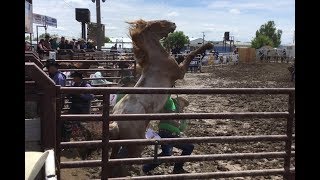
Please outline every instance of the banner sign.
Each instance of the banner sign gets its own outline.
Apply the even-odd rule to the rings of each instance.
[[[32,27],[33,22],[32,15],[32,4],[28,3],[30,2],[25,1],[25,33],[32,33],[33,28],[32,30],[33,25]]]
[[[57,27],[57,20],[54,18],[47,16],[37,14],[33,13],[33,23],[42,25],[46,26],[45,25],[56,27]]]

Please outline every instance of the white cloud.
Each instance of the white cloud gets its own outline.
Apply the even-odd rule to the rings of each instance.
[[[167,16],[173,16],[174,17],[179,16],[179,13],[178,13],[174,11],[169,13],[168,12]]]
[[[110,26],[108,26],[109,31],[110,30],[114,30],[119,29],[118,27]]]
[[[199,1],[199,6],[186,6],[170,5],[174,0],[151,1],[147,0],[112,0],[101,4],[101,9],[102,23],[105,24],[106,31],[106,35],[110,37],[127,37],[128,33],[128,25],[124,21],[130,21],[142,18],[146,20],[159,19],[165,19],[173,21],[177,24],[177,30],[182,30],[188,37],[202,37],[203,30],[206,36],[205,38],[209,40],[221,40],[225,31],[230,31],[231,35],[235,35],[235,40],[246,41],[250,41],[258,28],[269,20],[274,20],[277,26],[283,30],[282,41],[285,43],[292,42],[293,34],[293,30],[295,26],[294,0],[271,0],[267,1],[253,0],[240,0],[232,1],[228,0],[208,1]],[[58,23],[58,28],[49,27],[47,32],[67,36],[80,36],[81,32],[81,24],[75,20],[75,8],[88,8],[91,13],[91,21],[96,23],[96,15],[95,4],[90,0],[33,0],[33,12],[56,18]],[[44,33],[44,29],[39,27],[39,34]],[[34,34],[36,29],[34,24]]]
[[[240,14],[240,10],[238,9],[231,9],[228,11],[232,14]]]

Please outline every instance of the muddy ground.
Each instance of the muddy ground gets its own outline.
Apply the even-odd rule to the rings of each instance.
[[[203,88],[207,87],[214,88],[280,88],[295,87],[294,83],[290,81],[290,76],[288,68],[291,64],[270,63],[268,64],[244,64],[203,67],[203,73],[187,73],[184,79],[177,82],[177,87]],[[207,113],[211,112],[215,113],[228,112],[282,112],[288,110],[288,95],[180,95],[185,97],[189,100],[190,104],[184,111],[188,113]],[[188,137],[221,136],[268,135],[284,135],[286,130],[286,119],[245,119],[231,120],[203,119],[192,119],[185,133]],[[207,172],[232,171],[262,169],[274,169],[283,167],[283,159],[270,159],[218,161],[196,162],[186,162],[185,169],[192,173]],[[196,144],[193,154],[211,154],[234,153],[263,152],[269,152],[284,151],[284,142],[258,142],[256,143],[236,143],[230,144],[210,143]],[[69,169],[61,171],[62,179],[85,179],[100,178],[100,168],[84,168],[82,169]],[[155,174],[170,174],[173,168],[172,164],[163,164],[150,173]],[[61,161],[80,160],[75,151],[65,151]],[[282,176],[267,176],[263,177],[255,177],[233,178],[231,179],[282,179]],[[143,157],[152,156],[153,152],[153,146],[148,146],[143,153]],[[101,151],[96,151],[87,158],[90,159],[101,159]],[[137,166],[131,173],[135,175],[139,175],[140,170]],[[175,155],[180,153],[179,149],[174,149]],[[156,120],[151,124],[156,130]],[[292,163],[294,166],[294,159]]]

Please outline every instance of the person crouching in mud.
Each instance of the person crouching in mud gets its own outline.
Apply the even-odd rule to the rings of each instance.
[[[183,131],[187,128],[187,124],[186,120],[160,120],[160,122],[158,126],[159,130],[159,133],[158,133],[161,138],[178,138],[182,137]],[[182,112],[183,108],[189,105],[189,102],[185,99],[181,97],[174,99],[169,96],[169,97],[164,107],[163,112],[166,113],[177,113]],[[182,150],[181,156],[182,155],[189,155],[193,152],[194,146],[193,144],[187,143],[185,144],[165,144],[161,146],[162,152],[158,155],[161,156],[171,156],[173,153],[173,147],[175,147]],[[183,167],[184,163],[182,162],[178,162],[174,164],[173,174],[188,173],[188,171],[184,170]],[[145,164],[142,169],[145,174],[149,174],[149,172],[161,164],[162,163],[152,163],[148,164]]]

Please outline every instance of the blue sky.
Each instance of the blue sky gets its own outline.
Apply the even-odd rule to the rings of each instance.
[[[251,41],[255,35],[255,31],[263,24],[270,20],[275,21],[277,28],[283,30],[282,40],[282,44],[292,43],[295,26],[295,0],[194,0],[106,0],[106,2],[101,4],[102,23],[106,26],[106,36],[111,37],[128,37],[128,25],[124,22],[142,18],[146,20],[164,19],[172,21],[177,24],[177,30],[183,31],[187,36],[196,38],[202,36],[202,32],[205,32],[205,39],[217,41],[221,40],[225,31],[230,31],[230,35],[235,37],[235,40],[246,42]],[[81,24],[75,20],[75,8],[88,8],[91,13],[91,21],[96,22],[95,4],[90,0],[33,0],[33,12],[39,14],[45,15],[56,18],[58,23],[58,28],[49,27],[47,32],[78,38],[81,36]],[[39,33],[44,33],[43,28],[39,28]],[[36,29],[34,24],[34,34]]]

